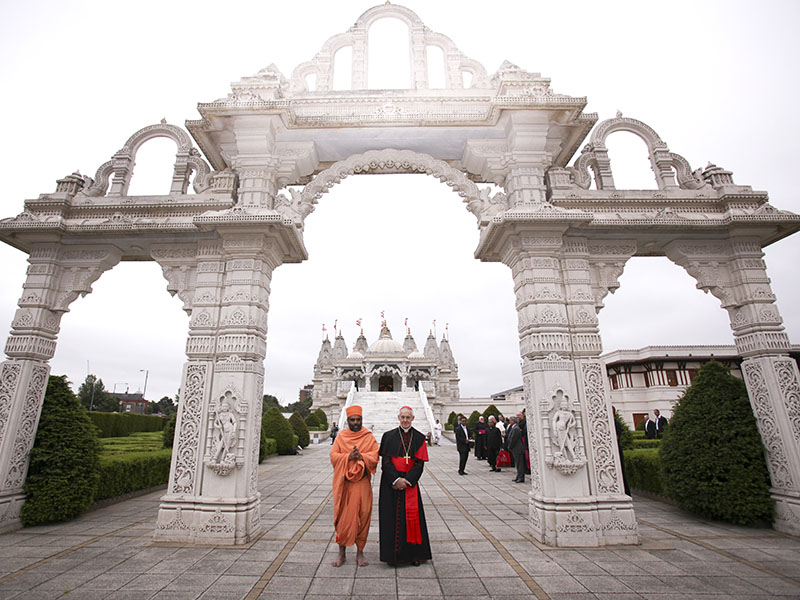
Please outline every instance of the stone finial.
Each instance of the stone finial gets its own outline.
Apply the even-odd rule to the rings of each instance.
[[[162,124],[167,124],[167,121],[165,117],[160,120],[161,125]]]
[[[86,181],[82,175],[76,169],[76,171],[62,179],[57,180],[57,186],[56,193],[64,193],[73,198],[85,185]]]
[[[715,189],[726,185],[734,185],[731,171],[728,171],[709,162],[705,169],[702,171],[702,176],[705,181],[711,184]]]

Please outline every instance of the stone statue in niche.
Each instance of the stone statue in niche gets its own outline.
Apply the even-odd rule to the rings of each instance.
[[[237,459],[239,432],[239,416],[236,410],[236,398],[231,391],[227,391],[219,400],[218,406],[213,416],[210,428],[210,447],[207,452],[205,461],[206,465],[219,475],[225,476],[242,461]]]
[[[548,467],[556,469],[564,475],[572,475],[587,462],[583,449],[580,415],[575,413],[569,397],[558,385],[549,397],[541,401],[541,415],[542,431],[545,443],[545,463]]]
[[[557,449],[555,453],[556,458],[564,458],[571,461],[577,460],[577,453],[576,420],[574,414],[569,408],[569,403],[568,399],[560,389],[557,393],[559,409],[555,414],[553,418],[553,428],[556,438],[555,442]]]

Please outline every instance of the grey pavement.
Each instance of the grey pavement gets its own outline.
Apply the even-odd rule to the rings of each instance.
[[[420,482],[434,559],[417,567],[390,567],[378,561],[377,477],[372,529],[365,553],[371,565],[357,568],[352,548],[343,567],[330,566],[337,552],[332,523],[330,445],[312,446],[297,456],[270,457],[259,467],[264,533],[245,547],[198,547],[155,543],[151,540],[162,490],[97,509],[69,522],[25,529],[0,535],[0,599],[165,600],[370,598],[495,599],[537,598],[542,600],[635,599],[662,600],[800,598],[800,539],[762,528],[746,528],[701,520],[665,503],[635,496],[634,501],[642,545],[599,549],[559,549],[542,546],[527,535],[527,485],[514,484],[512,469],[496,474],[470,456],[466,476],[458,476],[456,447],[449,444],[430,449],[430,461]]]

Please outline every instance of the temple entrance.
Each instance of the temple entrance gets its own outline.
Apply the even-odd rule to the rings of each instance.
[[[27,202],[21,215],[0,221],[0,239],[29,253],[30,264],[1,369],[0,510],[5,526],[18,522],[26,468],[62,315],[105,272],[122,260],[155,260],[190,318],[169,484],[161,502],[154,535],[158,541],[244,545],[262,531],[258,475],[258,449],[272,275],[281,265],[306,261],[305,222],[322,198],[343,180],[355,174],[424,174],[444,184],[462,201],[479,233],[475,258],[505,265],[512,275],[531,460],[528,524],[534,538],[552,546],[600,546],[638,543],[639,536],[631,498],[623,491],[597,316],[631,256],[665,256],[682,267],[727,310],[752,403],[767,448],[779,529],[800,534],[800,452],[795,444],[798,374],[766,271],[761,248],[800,229],[800,217],[771,207],[765,193],[734,183],[732,173],[714,165],[695,170],[645,123],[621,115],[598,123],[596,114],[583,112],[587,99],[556,93],[546,78],[506,61],[491,77],[479,62],[463,55],[447,36],[431,31],[410,9],[388,3],[366,11],[351,28],[327,41],[319,53],[287,77],[273,65],[234,83],[228,96],[198,106],[203,118],[179,127],[160,122],[137,131],[91,178],[76,172],[58,180],[56,191]],[[367,57],[369,27],[380,18],[397,18],[409,28],[410,88],[390,91],[370,88]],[[177,148],[170,190],[162,196],[131,196],[128,189],[138,147],[155,136],[172,139]],[[623,130],[644,140],[658,189],[617,190],[606,144],[607,137]],[[351,50],[351,90],[331,90],[336,52]],[[431,89],[427,76],[427,47],[444,51],[445,89]],[[377,373],[364,365],[370,376],[395,373],[392,389],[409,374],[389,365]],[[224,452],[210,453],[216,440],[225,438]],[[347,273],[357,283],[364,273]]]
[[[380,376],[378,383],[378,391],[383,392],[390,392],[394,391],[394,386],[393,377],[389,376]]]

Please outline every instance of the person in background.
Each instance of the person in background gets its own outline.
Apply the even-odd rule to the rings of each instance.
[[[496,418],[492,415],[488,420],[489,426],[486,432],[487,460],[493,472],[499,472],[502,470],[496,466],[498,453],[502,447],[502,435],[500,430],[497,426]]]

